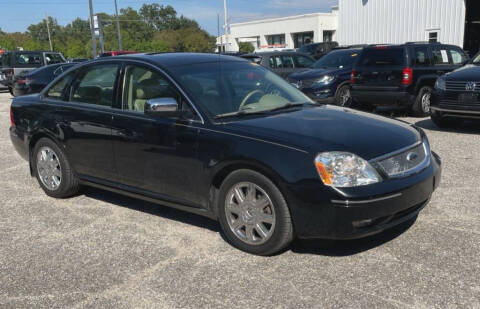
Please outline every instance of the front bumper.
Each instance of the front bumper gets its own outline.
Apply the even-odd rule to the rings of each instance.
[[[381,232],[409,220],[417,215],[428,203],[432,194],[439,184],[441,176],[441,162],[439,157],[432,152],[431,162],[429,166],[417,174],[400,179],[393,179],[380,183],[363,187],[349,188],[345,190],[339,190],[321,201],[307,201],[301,197],[295,197],[296,206],[291,209],[297,236],[304,239],[313,238],[336,239],[352,239],[364,237]],[[304,196],[311,196],[315,191],[310,188],[311,192],[298,192]]]
[[[469,118],[480,119],[480,97],[475,92],[469,95],[475,95],[477,99],[470,101],[462,100],[459,95],[468,94],[470,93],[446,92],[440,92],[436,90],[432,93],[431,104],[431,109],[433,112],[441,114],[442,116],[464,118]]]

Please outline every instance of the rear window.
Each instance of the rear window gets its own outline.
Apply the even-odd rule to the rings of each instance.
[[[404,48],[385,48],[383,49],[365,49],[362,54],[361,62],[360,60],[360,65],[365,66],[403,66],[405,57],[404,56]]]
[[[37,65],[37,66],[42,64],[41,59],[41,54],[39,53],[16,53],[15,56],[15,64],[20,65]]]

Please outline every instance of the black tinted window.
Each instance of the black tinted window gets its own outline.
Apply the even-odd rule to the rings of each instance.
[[[361,65],[366,66],[404,66],[404,48],[378,48],[376,49],[367,49],[363,51]]]
[[[415,52],[414,61],[415,61],[415,65],[420,66],[425,66],[430,65],[430,62],[428,52],[428,47],[424,46],[419,46],[421,47],[415,47],[414,52]]]
[[[441,46],[432,48],[432,52],[434,64],[437,65],[445,65],[449,64],[449,60],[448,53],[447,49],[444,47],[439,47]]]
[[[343,50],[333,51],[329,53],[316,62],[314,65],[315,68],[349,68],[353,66],[359,55],[359,51]]]
[[[60,54],[56,53],[46,53],[45,56],[46,65],[52,64],[61,63],[65,62],[65,60]]]
[[[114,64],[107,64],[105,65],[99,65],[91,66],[83,70],[76,79],[73,84],[71,94],[70,101],[106,106],[111,107],[113,102],[114,87],[118,71],[118,65]]]
[[[39,53],[16,53],[15,57],[16,63],[16,64],[21,65],[41,65],[42,63],[41,58],[41,54]]]
[[[307,68],[311,67],[314,63],[311,59],[304,56],[299,55],[297,56],[296,57],[297,60],[296,67],[303,68]]]
[[[62,100],[66,96],[66,92],[67,88],[71,81],[73,77],[73,73],[72,73],[65,76],[59,80],[46,92],[46,96],[50,98]]]

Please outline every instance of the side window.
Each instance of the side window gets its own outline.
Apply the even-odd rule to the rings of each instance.
[[[438,47],[436,46],[432,48],[433,60],[434,64],[437,65],[448,65],[449,63],[449,59],[447,49],[443,47]]]
[[[68,86],[70,83],[72,79],[74,74],[72,73],[65,76],[55,83],[46,93],[46,97],[54,99],[63,100],[65,97]]]
[[[115,82],[118,74],[119,66],[116,64],[106,64],[104,65],[95,65],[88,67],[82,71],[73,83],[70,97],[70,101],[105,106],[111,107],[113,102],[113,98]]]
[[[274,68],[276,67],[275,64],[275,57],[270,57],[269,60],[269,64],[270,68]]]
[[[428,47],[424,46],[420,46],[422,47],[415,47],[414,50],[415,54],[414,59],[416,67],[417,66],[428,66],[430,65],[430,61],[428,53]]]
[[[279,56],[275,56],[275,68],[282,68],[284,67],[282,61],[281,57]]]
[[[284,55],[286,56],[280,56],[282,57],[283,67],[286,68],[294,68],[294,63],[293,56],[287,55],[289,56]]]
[[[174,98],[182,109],[183,107],[184,104],[186,109],[188,105],[183,103],[182,97],[178,90],[161,74],[152,70],[139,66],[130,65],[126,66],[125,74],[122,109],[143,113],[145,104],[148,100],[156,98]]]
[[[299,55],[295,58],[297,59],[296,67],[303,68],[307,68],[311,67],[314,63],[315,62],[306,57]]]
[[[449,50],[453,64],[457,65],[462,64],[468,59],[466,57],[462,50],[452,48],[452,49]]]

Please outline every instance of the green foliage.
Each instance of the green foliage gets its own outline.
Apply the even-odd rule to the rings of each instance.
[[[253,45],[249,42],[240,42],[238,43],[239,47],[239,51],[245,53],[251,53],[255,51],[255,49]]]
[[[202,29],[195,20],[178,15],[174,8],[168,5],[166,6],[155,4],[145,4],[137,11],[129,7],[121,9],[119,16],[121,31],[123,50],[132,50],[142,52],[179,52],[183,51],[198,52],[210,52],[214,50],[215,44],[215,38]],[[49,17],[49,26],[54,50],[62,52],[66,58],[83,57],[92,57],[90,29],[89,21],[78,18],[65,26],[59,25],[56,19]],[[22,47],[26,50],[49,50],[49,45],[46,21],[44,20],[38,23],[30,25],[25,33],[7,33],[0,31],[0,49],[13,50]],[[102,25],[105,50],[119,50],[115,16],[99,12],[98,17]],[[100,48],[98,41],[96,46]]]

